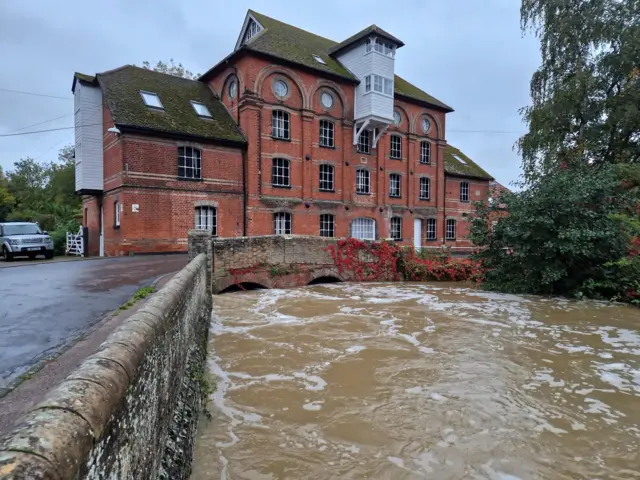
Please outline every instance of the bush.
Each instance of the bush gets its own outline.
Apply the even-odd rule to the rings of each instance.
[[[77,233],[80,227],[80,225],[74,218],[65,222],[61,222],[57,224],[55,229],[49,233],[54,243],[54,253],[57,255],[64,255],[66,248],[66,233],[69,232],[73,233]]]

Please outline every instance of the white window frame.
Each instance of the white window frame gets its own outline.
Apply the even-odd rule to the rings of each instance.
[[[357,239],[364,240],[369,240],[376,241],[376,222],[374,219],[365,217],[359,217],[352,220],[350,228],[350,236]]]
[[[372,85],[371,84],[371,75],[367,75],[366,77],[365,75],[365,92],[370,92],[371,90]]]
[[[371,193],[371,177],[369,169],[359,168],[356,171],[356,193],[359,194],[367,195]]]
[[[420,146],[420,163],[423,164],[431,164],[431,143],[427,141],[421,141]]]
[[[319,140],[319,145],[322,147],[332,148],[335,146],[334,131],[334,123],[328,120],[321,119],[319,125],[320,125]]]
[[[114,203],[114,227],[119,229],[120,225],[120,204],[119,200],[115,200]]]
[[[335,237],[335,215],[331,214],[320,214],[320,230],[319,232],[321,237],[328,237],[330,238]]]
[[[430,218],[426,219],[426,240],[430,240],[432,241],[437,239],[437,220],[434,218]]]
[[[456,219],[454,219],[448,218],[450,219],[446,219],[446,240],[456,240],[456,229],[457,223]]]
[[[272,110],[272,137],[277,139],[290,140],[290,115],[287,111],[281,110]]]
[[[383,93],[383,89],[384,77],[383,77],[379,75],[373,75],[373,90],[376,92]]]
[[[463,181],[461,182],[460,183],[460,201],[465,203],[469,202],[469,191],[470,187],[469,182]]]
[[[419,182],[419,199],[422,200],[430,200],[430,189],[431,191],[430,178],[428,177],[420,177]]]
[[[392,217],[390,220],[390,238],[395,241],[402,241],[402,217]]]
[[[164,110],[164,107],[157,93],[145,91],[140,90],[140,93],[144,103],[148,107],[161,110]]]
[[[287,212],[276,212],[273,214],[274,226],[274,233],[277,235],[290,235],[292,231],[292,217],[291,213]]]
[[[390,78],[383,77],[384,87],[384,94],[389,96],[393,95],[393,80],[389,79]]]
[[[389,174],[389,197],[394,198],[401,198],[401,186],[402,178],[400,174],[394,173]]]
[[[201,230],[210,231],[213,236],[217,236],[217,208],[214,206],[196,206],[194,210],[194,226],[196,230]]]
[[[206,105],[200,102],[192,101],[191,102],[191,103],[198,116],[206,118],[212,118],[212,116]]]
[[[201,162],[201,150],[195,147],[187,146],[178,146],[178,177],[182,179],[190,179],[197,180],[202,179]]]
[[[402,159],[402,137],[399,135],[390,135],[390,152],[389,157],[392,159]]]
[[[319,164],[319,191],[332,192],[335,190],[334,182],[335,172],[334,166],[330,164]]]
[[[291,161],[285,158],[277,157],[272,159],[272,187],[287,188],[291,186]]]
[[[369,154],[371,153],[371,131],[364,129],[358,137],[358,141],[357,148],[358,153]]]
[[[254,36],[261,31],[261,29],[257,22],[251,19],[248,24],[247,27],[245,37],[245,42],[252,38]]]

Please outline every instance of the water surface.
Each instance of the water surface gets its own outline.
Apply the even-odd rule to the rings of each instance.
[[[200,421],[192,479],[463,479],[640,479],[640,310],[625,306],[487,293],[450,284],[377,284],[324,284],[292,290],[264,290],[216,296],[211,328],[209,367],[219,384],[208,405],[213,419]]]

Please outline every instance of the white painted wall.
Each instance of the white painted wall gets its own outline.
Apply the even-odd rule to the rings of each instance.
[[[356,88],[356,94],[354,114],[354,121],[371,116],[381,117],[393,121],[393,96],[389,96],[373,91],[373,78],[372,80],[372,92],[365,92],[365,83],[364,78],[368,75],[379,75],[394,80],[395,59],[374,51],[366,52],[366,39],[363,39],[357,46],[340,54],[337,59],[350,70],[361,82]]]
[[[103,190],[104,186],[103,173],[103,147],[102,94],[100,88],[83,84],[77,81],[74,96],[75,124],[75,154],[76,190]]]

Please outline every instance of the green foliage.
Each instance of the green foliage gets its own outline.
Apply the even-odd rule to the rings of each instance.
[[[523,156],[523,166],[527,181],[552,172],[561,165],[587,164],[593,166],[615,163],[634,163],[640,160],[640,0],[521,0],[521,22],[523,31],[531,29],[540,38],[542,63],[531,79],[532,105],[523,109],[522,113],[529,126],[529,132],[519,140],[519,148]]]
[[[75,171],[74,148],[70,144],[59,151],[57,163],[39,163],[30,158],[24,158],[14,163],[14,167],[5,177],[0,169],[0,221],[28,221],[38,223],[42,229],[52,232],[59,230],[64,225],[73,226],[73,232],[77,231],[78,225],[72,218],[80,211],[81,203],[81,198],[75,194]],[[59,253],[63,253],[64,247],[60,250],[60,243],[56,242],[56,249]]]
[[[189,79],[194,80],[201,76],[199,74],[195,74],[188,70],[180,63],[176,64],[172,58],[167,62],[159,61],[152,67],[149,61],[144,61],[142,65],[145,69],[163,73],[175,76]]]
[[[66,232],[76,233],[79,231],[80,225],[78,221],[73,218],[69,219],[69,220],[58,223],[53,230],[49,230],[49,233],[54,243],[54,253],[57,255],[61,255],[65,254],[66,244]]]
[[[136,291],[132,297],[125,303],[118,308],[119,311],[123,311],[129,309],[139,301],[145,298],[149,295],[155,292],[155,286],[145,286]]]
[[[470,239],[480,248],[475,256],[487,270],[485,277],[485,286],[490,289],[519,293],[554,294],[630,300],[629,289],[640,292],[640,275],[635,275],[636,263],[630,256],[630,245],[636,220],[625,219],[627,214],[633,214],[638,199],[636,190],[623,188],[619,170],[612,165],[595,170],[587,165],[569,169],[560,169],[555,174],[542,177],[527,189],[515,194],[507,192],[491,205],[478,203],[471,221]],[[506,205],[509,214],[499,219],[492,232],[489,225],[500,204]]]

